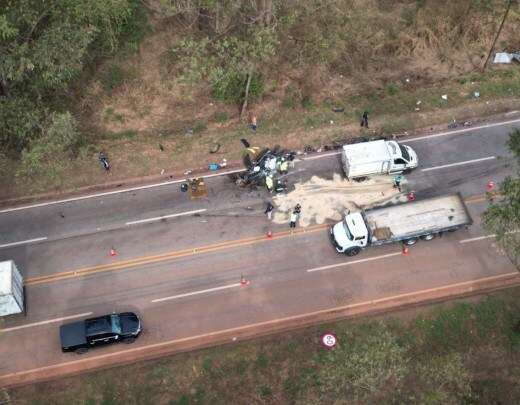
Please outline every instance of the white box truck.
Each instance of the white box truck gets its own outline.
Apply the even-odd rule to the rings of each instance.
[[[472,220],[462,198],[459,194],[454,194],[371,209],[359,212],[348,213],[343,220],[330,228],[330,234],[331,240],[337,252],[351,256],[355,256],[363,249],[370,246],[376,246],[396,242],[400,242],[410,245],[415,244],[419,239],[432,240],[435,236],[439,236],[446,232],[454,231],[462,227],[472,224]]]
[[[342,153],[342,163],[345,174],[348,179],[363,179],[370,175],[393,174],[398,174],[418,167],[418,160],[417,155],[412,148],[394,141],[378,140],[353,144],[343,146]]]
[[[20,313],[24,311],[24,296],[23,279],[14,262],[11,260],[0,262],[0,316],[3,316]]]

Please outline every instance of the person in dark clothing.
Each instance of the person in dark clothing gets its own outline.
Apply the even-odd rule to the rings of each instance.
[[[361,127],[366,127],[368,130],[368,112],[366,111],[363,112],[361,123]]]
[[[274,206],[270,203],[272,202],[268,202],[266,208],[265,213],[270,221],[272,217],[272,213],[274,209]]]

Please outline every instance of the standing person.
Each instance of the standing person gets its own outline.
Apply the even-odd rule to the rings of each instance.
[[[394,187],[398,189],[399,192],[401,192],[401,186],[402,176],[400,175],[398,175],[394,177]]]
[[[295,228],[296,226],[296,222],[298,218],[298,214],[294,211],[291,213],[290,220],[290,228]]]
[[[257,118],[255,114],[251,114],[250,119],[250,126],[254,133],[256,133],[257,127]]]
[[[295,207],[291,215],[290,220],[290,226],[291,228],[295,228],[296,227],[296,223],[301,213],[301,205],[298,203]]]
[[[368,112],[366,111],[364,111],[362,117],[361,123],[361,127],[366,127],[367,129],[369,128],[368,121]]]
[[[266,207],[265,214],[266,214],[268,219],[271,220],[272,218],[272,214],[274,207],[271,202],[268,202]]]

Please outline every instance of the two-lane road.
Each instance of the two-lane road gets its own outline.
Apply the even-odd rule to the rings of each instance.
[[[49,238],[45,241],[0,248],[0,260],[16,259],[27,281],[28,316],[7,317],[0,333],[0,384],[12,381],[12,373],[77,361],[77,356],[60,353],[57,327],[67,320],[114,311],[135,310],[143,316],[146,332],[134,346],[118,345],[93,351],[82,358],[114,361],[109,353],[125,353],[138,348],[195,336],[211,336],[216,332],[264,322],[271,323],[348,305],[355,306],[425,290],[440,289],[489,277],[501,277],[516,271],[480,227],[479,217],[488,204],[476,198],[468,205],[475,222],[473,227],[412,247],[409,255],[403,255],[398,245],[369,249],[354,259],[335,254],[328,240],[326,225],[314,226],[291,233],[287,226],[274,226],[263,216],[263,203],[269,196],[262,191],[248,193],[237,189],[225,176],[208,178],[209,198],[204,201],[190,201],[175,184],[0,212],[0,227],[10,231],[2,234],[4,244],[42,237]],[[512,160],[504,146],[512,123],[463,132],[413,139],[409,142],[418,152],[422,166],[406,178],[418,196],[459,191],[465,196],[482,194],[489,179],[497,182],[511,172]],[[297,163],[291,182],[304,181],[314,175],[329,177],[340,170],[337,153],[311,157]],[[184,212],[189,214],[137,224],[127,223]],[[108,251],[114,245],[119,255],[110,258]],[[241,274],[250,282],[249,286],[240,285]],[[274,230],[274,239],[264,236],[267,229]]]

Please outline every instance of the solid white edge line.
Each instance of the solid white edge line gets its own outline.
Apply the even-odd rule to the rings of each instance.
[[[178,295],[161,298],[152,300],[151,302],[154,303],[182,298],[190,296],[202,294],[210,292],[218,291],[242,286],[242,284],[240,283],[234,283],[236,284],[231,284],[213,288],[203,290],[195,291]]]
[[[492,235],[488,235],[477,237],[461,240],[460,239],[459,243],[468,243],[481,240],[497,237],[496,236],[495,234],[490,234]]]
[[[0,210],[0,213],[5,213],[22,210],[47,206],[83,200],[107,196],[129,192],[147,189],[186,182],[187,178],[175,180],[135,187],[101,193],[99,193],[60,200],[44,202],[35,204],[5,209]],[[243,172],[244,168],[239,170],[233,170],[206,175],[200,177],[206,178]]]
[[[496,237],[496,234],[492,234],[490,235],[486,235],[463,240],[459,241],[459,243],[467,243],[480,240],[492,238]],[[507,234],[515,234],[519,232],[520,232],[520,230],[517,230],[513,231],[509,231],[505,233]]]
[[[458,134],[468,132],[473,130],[477,130],[507,125],[520,122],[520,119],[515,119],[513,120],[504,121],[502,122],[489,124],[472,127],[468,127],[463,129],[456,130],[443,132],[435,134],[427,135],[409,139],[404,139],[401,141],[405,144],[409,142],[413,142],[426,139]]]
[[[89,316],[93,314],[92,312],[87,312],[89,313],[85,313],[58,318],[54,319],[27,324],[9,328],[1,329],[0,328],[0,333],[4,332],[8,332],[16,330],[23,329],[31,327],[38,326],[50,323],[54,323],[62,321],[76,318],[85,317]]]
[[[105,196],[157,187],[185,182],[188,179],[183,179],[175,180],[130,188],[83,196],[60,200],[47,202],[24,206],[4,209],[0,210],[0,213],[5,213],[27,209],[40,207],[88,199]],[[507,125],[520,122],[520,119],[514,119],[497,123],[489,124],[434,134],[408,139],[403,139],[402,142],[405,143],[426,139],[468,132],[470,131]],[[207,178],[242,172],[245,170],[241,169],[239,170],[234,170],[207,175],[201,177]],[[342,152],[333,152],[333,153],[307,157],[301,160],[312,160],[332,156]]]
[[[39,237],[41,238],[36,238],[27,240],[9,243],[0,245],[0,248],[3,248],[17,246],[25,244],[28,244],[41,241],[47,240],[47,237]]]
[[[425,172],[445,168],[475,163],[490,160],[496,159],[496,156],[490,156],[488,157],[480,158],[466,161],[453,163],[422,169],[420,171]]]
[[[187,211],[185,212],[167,215],[151,218],[141,220],[131,221],[126,223],[127,226],[132,225],[146,223],[160,220],[170,218],[182,216],[193,214],[207,211],[207,209],[199,209],[197,210]]]
[[[378,256],[347,262],[341,263],[318,267],[316,268],[306,270],[307,273],[326,270],[339,267],[366,262],[395,256],[403,254],[400,252],[396,252],[379,256]]]

